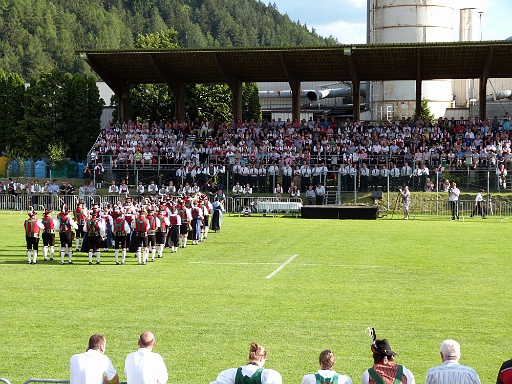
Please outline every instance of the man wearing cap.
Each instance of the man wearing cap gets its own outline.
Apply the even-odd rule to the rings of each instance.
[[[44,261],[47,261],[48,252],[48,248],[50,248],[50,260],[54,259],[55,232],[55,229],[58,228],[58,221],[50,216],[50,210],[45,209],[43,218],[42,223],[44,227],[42,231],[43,247],[43,251]]]
[[[127,239],[131,232],[130,227],[127,221],[119,208],[117,207],[114,212],[116,216],[113,222],[113,229],[115,244],[114,242],[115,251],[115,255],[116,265],[120,264],[118,259],[119,253],[119,247],[122,251],[122,260],[121,262],[124,266],[126,257],[127,243]]]
[[[100,264],[101,252],[101,240],[105,235],[105,228],[104,223],[99,217],[99,211],[97,208],[93,208],[91,212],[91,217],[86,222],[85,230],[88,236],[88,249],[89,265],[93,264],[92,263],[93,254],[97,255],[96,256],[96,264]]]
[[[157,248],[156,234],[157,230],[160,226],[160,221],[154,214],[154,209],[151,205],[148,209],[148,213],[146,218],[149,222],[148,236],[148,248],[151,247],[152,253],[152,262],[156,261],[155,260]],[[149,248],[148,249],[149,254]],[[146,260],[147,262],[147,257]]]
[[[146,217],[146,213],[142,208],[139,212],[139,216],[132,222],[132,227],[135,232],[135,240],[137,248],[138,265],[146,264],[148,257],[148,232],[150,228],[150,224],[148,219]],[[142,247],[144,253],[142,256]]]
[[[60,241],[60,249],[61,263],[63,266],[64,262],[65,254],[69,255],[68,256],[68,260],[69,264],[72,264],[72,256],[73,246],[72,241],[73,229],[77,230],[78,226],[72,218],[68,214],[68,210],[66,205],[63,205],[62,209],[58,216],[58,226]]]
[[[391,348],[387,339],[377,340],[374,331],[372,328],[372,333],[373,339],[371,347],[373,355],[374,365],[363,373],[362,380],[362,384],[396,384],[400,383],[405,384],[415,384],[415,379],[412,373],[405,367],[395,363],[394,358],[397,354]]]
[[[470,367],[459,364],[460,354],[460,344],[454,340],[444,340],[440,347],[440,356],[442,361],[441,365],[428,369],[426,377],[426,384],[480,384],[480,380],[475,370]]]
[[[24,226],[26,238],[27,250],[28,264],[37,264],[37,258],[39,238],[40,231],[44,229],[43,223],[36,219],[36,212],[31,210],[28,214],[28,219],[24,221]]]
[[[83,240],[85,234],[84,229],[84,225],[87,218],[87,210],[84,206],[82,201],[79,201],[76,206],[76,209],[73,211],[74,219],[78,227],[75,232],[75,245],[76,251],[80,250],[82,246]]]
[[[158,258],[163,258],[163,252],[166,243],[167,229],[170,225],[169,219],[167,215],[166,209],[164,205],[161,205],[158,210],[155,216],[159,223],[158,227],[156,229],[156,246],[158,254]]]

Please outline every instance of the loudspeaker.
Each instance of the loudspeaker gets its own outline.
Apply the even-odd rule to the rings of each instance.
[[[380,190],[376,190],[378,191],[372,191],[372,198],[375,199],[382,199],[383,192]]]

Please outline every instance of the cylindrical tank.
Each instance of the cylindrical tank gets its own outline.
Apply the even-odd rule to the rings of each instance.
[[[454,10],[451,0],[370,0],[370,43],[374,44],[391,43],[416,43],[453,41],[453,18]],[[373,116],[376,120],[414,116],[416,104],[416,92],[415,81],[387,81],[372,83],[372,106]],[[431,112],[437,117],[444,116],[446,108],[448,108],[453,98],[451,80],[422,81],[422,99],[427,99]]]

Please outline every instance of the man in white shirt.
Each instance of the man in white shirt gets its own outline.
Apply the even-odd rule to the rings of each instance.
[[[119,377],[108,356],[104,355],[106,344],[106,340],[104,336],[99,334],[95,334],[90,337],[87,351],[83,353],[73,355],[70,360],[70,384],[101,384],[104,382],[111,384],[117,384],[119,381]]]
[[[459,220],[459,199],[460,191],[457,187],[456,183],[454,181],[448,191],[449,192],[449,196],[448,200],[450,201],[452,213],[451,220],[455,220],[455,219]]]
[[[139,350],[131,353],[126,358],[124,371],[128,384],[134,383],[139,384],[165,384],[168,379],[168,373],[163,359],[160,354],[152,352],[152,350],[156,345],[155,337],[153,333],[149,332],[143,332],[138,340]]]
[[[431,368],[427,371],[426,378],[426,384],[481,384],[478,375],[473,368],[459,364],[460,354],[460,344],[454,340],[445,340],[441,345],[440,350],[440,354],[442,361],[441,365]]]

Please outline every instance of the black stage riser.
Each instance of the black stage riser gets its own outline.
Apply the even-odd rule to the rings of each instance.
[[[376,220],[378,217],[378,206],[342,206],[308,205],[301,208],[301,218],[318,219],[346,219],[369,220]]]

